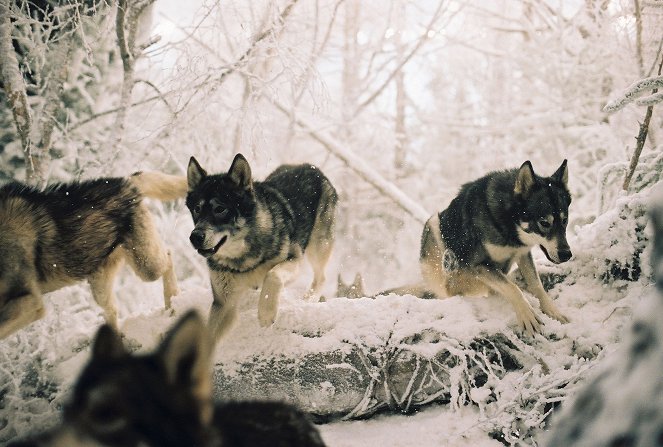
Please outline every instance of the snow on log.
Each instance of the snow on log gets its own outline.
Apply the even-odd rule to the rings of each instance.
[[[295,403],[321,420],[366,417],[385,408],[408,413],[419,406],[434,402],[451,403],[455,408],[471,402],[479,389],[490,395],[490,388],[509,372],[532,367],[539,362],[534,351],[523,348],[524,344],[505,325],[515,319],[499,298],[471,300],[456,298],[445,300],[423,300],[410,296],[390,296],[373,299],[335,299],[325,303],[307,304],[298,303],[297,308],[282,309],[274,329],[258,329],[254,311],[240,317],[241,327],[220,343],[215,371],[215,392],[219,399],[283,399]],[[478,321],[475,313],[482,314]]]

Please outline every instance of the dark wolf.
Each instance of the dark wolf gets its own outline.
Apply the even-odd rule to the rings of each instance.
[[[514,264],[518,266],[529,291],[539,299],[542,312],[562,322],[569,321],[558,310],[542,286],[531,252],[537,244],[552,263],[560,263],[569,260],[572,254],[566,238],[566,230],[571,197],[568,188],[568,168],[565,160],[551,177],[542,177],[535,174],[531,164],[528,160],[518,169],[490,173],[479,179],[465,184],[447,208],[429,219],[425,224],[421,240],[420,261],[425,289],[440,298],[458,295],[478,295],[494,293],[504,296],[514,308],[519,326],[529,333],[539,332],[542,322],[515,283],[506,276]]]
[[[332,252],[337,194],[331,183],[317,167],[309,164],[280,166],[262,182],[253,181],[250,166],[241,154],[237,153],[227,173],[209,175],[192,156],[188,166],[188,192],[186,203],[192,215],[195,227],[189,238],[193,246],[207,260],[214,298],[209,317],[209,327],[217,340],[230,328],[236,316],[236,301],[251,288],[262,287],[258,305],[258,316],[261,327],[269,326],[275,321],[279,299],[283,286],[295,278],[299,271],[301,260],[305,254],[313,269],[313,282],[306,298],[318,300],[325,280],[325,267]]]
[[[204,447],[319,447],[324,446],[317,429],[309,420],[307,415],[291,405],[280,402],[243,402],[213,403],[211,366],[212,340],[197,312],[190,311],[177,322],[154,352],[144,355],[132,355],[125,348],[119,335],[107,324],[100,328],[93,343],[91,358],[77,380],[70,400],[63,408],[63,421],[60,427],[29,440],[16,443],[13,447],[62,446],[72,447],[87,446]]]
[[[103,178],[79,182],[52,184],[42,191],[19,183],[10,183],[0,187],[0,338],[3,338],[42,317],[45,313],[41,295],[84,280],[89,280],[94,300],[103,308],[107,323],[117,328],[117,313],[113,291],[113,279],[122,261],[126,261],[142,280],[149,281],[163,278],[165,307],[170,308],[171,297],[178,293],[177,284],[169,251],[163,246],[143,198],[148,197],[166,201],[184,197],[188,189],[185,176],[173,176],[155,172],[144,172],[125,178]]]

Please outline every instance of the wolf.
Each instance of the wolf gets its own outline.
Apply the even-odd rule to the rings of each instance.
[[[307,415],[291,405],[281,402],[257,401],[214,403],[212,397],[212,362],[213,342],[199,314],[192,310],[184,314],[166,334],[159,346],[151,354],[133,355],[124,346],[120,335],[109,325],[100,326],[92,345],[91,357],[78,378],[70,397],[63,409],[63,422],[56,429],[16,443],[14,447],[144,446],[149,447],[258,447],[265,446],[322,447],[324,444],[317,429],[310,421]]]
[[[188,189],[186,177],[153,172],[138,172],[127,178],[102,178],[77,182],[52,184],[43,191],[14,181],[0,187],[0,340],[44,316],[44,307],[42,295],[83,280],[88,280],[94,300],[103,308],[106,322],[117,329],[117,313],[113,291],[113,279],[122,262],[126,261],[143,281],[163,280],[165,308],[171,308],[171,297],[177,295],[178,288],[170,253],[161,242],[152,218],[142,198],[147,197],[167,201],[185,197]]]
[[[325,280],[325,268],[333,248],[337,193],[331,183],[317,167],[309,164],[280,166],[263,181],[253,181],[250,165],[243,155],[237,153],[227,173],[209,175],[192,156],[187,169],[188,189],[186,204],[191,213],[195,226],[190,236],[191,245],[206,259],[209,268],[213,297],[209,318],[209,327],[216,340],[220,338],[229,330],[237,316],[237,300],[251,288],[262,287],[258,304],[258,320],[263,328],[275,322],[282,287],[297,276],[304,254],[313,268],[313,281],[306,299],[318,299]]]
[[[542,177],[535,174],[531,162],[526,160],[518,169],[492,172],[477,180],[464,184],[446,209],[432,216],[425,224],[421,238],[420,263],[425,289],[440,298],[458,295],[476,295],[495,293],[504,296],[514,308],[519,326],[530,334],[540,332],[542,323],[520,289],[506,274],[516,263],[529,291],[538,299],[545,314],[564,323],[569,321],[557,308],[542,286],[531,252],[533,246],[538,246],[552,263],[563,263],[573,256],[565,235],[571,198],[568,188],[568,169],[566,159],[551,177]]]

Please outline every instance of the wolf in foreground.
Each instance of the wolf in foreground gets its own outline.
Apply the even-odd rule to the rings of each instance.
[[[91,358],[76,382],[71,399],[64,407],[63,421],[60,427],[29,440],[14,443],[13,447],[100,447],[104,446],[185,447],[324,447],[323,442],[316,427],[311,423],[306,415],[291,405],[279,402],[241,402],[213,403],[211,365],[212,341],[202,320],[195,311],[189,311],[177,322],[154,352],[144,355],[132,355],[126,350],[118,333],[106,324],[100,328],[93,343]]]
[[[113,291],[113,279],[122,262],[126,262],[144,282],[163,278],[165,308],[170,308],[171,298],[179,292],[170,254],[160,240],[152,218],[142,198],[147,197],[167,201],[185,197],[187,190],[186,178],[154,172],[139,172],[127,178],[104,178],[78,182],[52,184],[42,191],[19,183],[10,183],[0,187],[0,340],[44,316],[42,295],[83,280],[89,280],[94,300],[104,309],[106,322],[117,329],[117,313]]]
[[[332,252],[337,194],[331,183],[317,167],[309,164],[280,166],[262,182],[253,181],[249,163],[241,154],[237,153],[227,173],[208,175],[193,156],[190,160],[187,172],[189,190],[186,201],[195,225],[190,237],[193,247],[207,260],[213,293],[213,302],[209,317],[209,327],[216,340],[222,337],[232,325],[237,313],[237,300],[244,296],[249,289],[262,287],[258,304],[258,318],[261,326],[266,327],[275,321],[282,287],[297,277],[302,259],[305,254],[313,269],[313,281],[306,298],[318,300],[325,280],[325,267]]]
[[[425,224],[421,240],[420,263],[425,289],[440,298],[458,295],[478,295],[494,293],[504,296],[514,308],[519,326],[531,334],[540,331],[542,322],[516,284],[506,276],[514,264],[518,265],[529,291],[539,299],[542,312],[564,323],[569,321],[559,311],[542,286],[531,252],[537,244],[552,263],[560,263],[569,260],[572,254],[566,238],[566,230],[571,197],[568,188],[568,168],[565,160],[551,177],[541,177],[535,174],[531,164],[528,160],[518,169],[490,173],[479,179],[463,185],[458,194],[446,209],[432,216]]]

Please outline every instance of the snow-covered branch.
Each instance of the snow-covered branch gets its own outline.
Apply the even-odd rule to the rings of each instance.
[[[655,92],[643,98],[638,99],[644,92],[651,91],[663,86],[663,76],[659,75],[645,78],[635,82],[625,89],[625,90],[619,97],[614,99],[607,103],[603,109],[603,111],[610,113],[618,111],[630,103],[634,102],[639,105],[648,106],[660,102],[660,93],[658,96]]]

